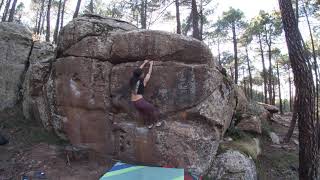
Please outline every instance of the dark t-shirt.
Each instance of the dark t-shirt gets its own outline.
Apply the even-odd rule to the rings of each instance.
[[[138,80],[136,84],[136,86],[135,90],[136,94],[141,95],[145,94],[144,93],[144,85],[143,80]]]

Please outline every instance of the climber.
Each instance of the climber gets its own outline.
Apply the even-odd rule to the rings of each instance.
[[[154,123],[156,127],[158,127],[162,125],[162,123],[159,119],[159,110],[153,105],[147,101],[143,98],[144,90],[151,76],[153,65],[153,61],[145,60],[143,64],[137,69],[134,70],[133,75],[130,80],[131,97],[131,101],[135,107],[141,115],[142,116],[145,123],[148,123],[148,128],[151,129],[154,125]],[[149,70],[146,76],[144,76],[143,68],[148,62],[149,64]]]

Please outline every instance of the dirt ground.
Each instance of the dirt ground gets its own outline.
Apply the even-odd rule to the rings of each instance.
[[[10,143],[4,146],[0,146],[0,180],[20,180],[23,175],[29,177],[29,179],[36,180],[36,173],[43,172],[47,180],[97,180],[111,167],[114,162],[110,158],[97,156],[91,153],[86,154],[85,158],[71,159],[67,154],[65,149],[69,144],[60,140],[55,136],[42,129],[40,123],[28,121],[23,118],[22,113],[18,108],[5,111],[0,113],[0,132],[10,139]],[[274,145],[266,136],[261,136],[261,146],[262,152],[256,161],[259,179],[263,180],[278,179],[298,179],[298,145],[293,142],[297,140],[298,134],[296,130],[289,144]],[[274,122],[269,124],[269,130],[274,132],[282,139],[287,131],[291,118],[290,114],[283,116],[276,116]]]
[[[36,175],[43,171],[45,179],[52,180],[97,180],[110,168],[113,162],[109,159],[96,156],[92,153],[85,153],[85,157],[74,160],[68,157],[66,152],[67,143],[61,141],[52,134],[48,133],[42,129],[40,123],[30,122],[24,119],[20,110],[16,109],[3,112],[0,113],[0,132],[10,139],[10,143],[4,146],[0,146],[0,180],[20,180],[22,176],[26,176],[31,180],[36,180],[41,178]]]
[[[281,143],[280,145],[273,144],[270,139],[265,136],[261,136],[261,153],[258,157],[258,159],[256,163],[258,171],[258,176],[260,180],[268,180],[272,179],[291,180],[299,179],[298,173],[299,167],[299,159],[298,155],[299,151],[298,138],[298,128],[296,127],[293,135],[289,143],[285,144]],[[275,132],[279,137],[281,141],[285,136],[288,130],[290,123],[292,114],[286,114],[282,116],[276,115],[274,117],[274,121],[269,123],[270,127],[269,131]]]

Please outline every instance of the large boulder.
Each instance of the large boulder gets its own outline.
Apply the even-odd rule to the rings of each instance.
[[[25,82],[25,101],[26,117],[31,114],[39,118],[45,126],[54,130],[60,137],[70,141],[73,145],[88,148],[127,162],[144,163],[149,163],[157,165],[173,165],[186,168],[197,174],[201,174],[209,170],[215,157],[220,141],[230,124],[236,104],[234,87],[231,81],[221,73],[214,60],[209,49],[204,43],[189,37],[158,31],[139,30],[129,23],[109,18],[91,15],[87,15],[75,19],[63,28],[60,34],[56,58],[51,62],[52,52],[47,48],[39,49],[37,53],[44,54],[44,62],[30,61],[32,65],[27,74],[29,80]],[[151,79],[146,89],[145,98],[159,108],[164,125],[158,128],[147,129],[130,105],[129,100],[128,82],[133,70],[139,66],[145,58],[153,59],[155,63]]]
[[[28,119],[35,119],[41,122],[46,129],[52,129],[49,118],[51,119],[48,104],[47,91],[47,87],[45,83],[48,79],[50,72],[51,68],[51,64],[54,58],[54,53],[55,49],[53,45],[49,43],[43,42],[35,42],[29,59],[29,67],[25,75],[25,79],[23,83],[23,103],[22,101],[23,108],[23,112],[24,116]]]
[[[32,47],[32,39],[31,32],[26,28],[24,26],[13,23],[6,23],[2,22],[0,25],[0,111],[6,108],[12,107],[22,98],[20,90],[21,90],[25,72],[28,65],[28,61],[29,57]]]
[[[209,175],[210,179],[221,180],[219,179],[228,180],[256,180],[257,178],[257,173],[255,164],[253,160],[249,157],[237,151],[229,150],[228,151],[217,156],[217,157],[213,165],[213,169],[209,172]]]

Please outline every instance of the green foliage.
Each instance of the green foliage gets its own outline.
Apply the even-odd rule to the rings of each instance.
[[[244,13],[239,9],[235,9],[231,7],[230,8],[228,11],[224,12],[222,18],[217,21],[215,25],[217,28],[218,29],[224,31],[232,30],[232,27],[234,27],[238,29],[245,27],[246,24],[243,19],[244,19]]]
[[[234,127],[230,127],[227,131],[225,135],[225,136],[230,137],[234,140],[248,140],[252,139],[252,136],[250,134],[246,133],[243,131]]]

